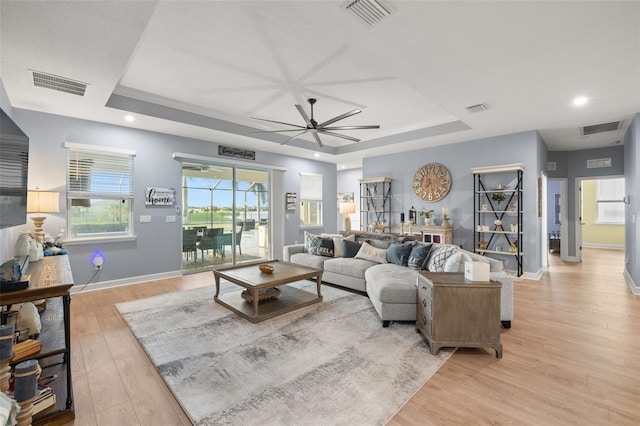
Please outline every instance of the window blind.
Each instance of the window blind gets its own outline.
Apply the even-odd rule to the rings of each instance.
[[[323,177],[322,175],[306,174],[300,173],[300,200],[313,200],[322,201],[322,189]]]
[[[114,152],[103,150],[95,150],[88,147],[70,147],[68,151],[68,180],[67,185],[69,197],[83,197],[100,195],[104,197],[113,196],[133,198],[133,167],[134,153]]]

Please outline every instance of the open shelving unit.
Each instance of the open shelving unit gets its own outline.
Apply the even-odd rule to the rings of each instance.
[[[490,255],[504,259],[506,255],[515,259],[518,278],[523,274],[523,258],[524,254],[522,241],[523,237],[523,163],[497,166],[472,168],[474,183],[474,248],[475,252],[485,256]],[[494,196],[499,194],[505,197],[503,202],[496,201]]]
[[[367,231],[373,230],[370,227],[375,224],[382,225],[377,230],[384,232],[390,232],[391,226],[391,178],[384,177],[376,178],[360,179],[360,230]]]

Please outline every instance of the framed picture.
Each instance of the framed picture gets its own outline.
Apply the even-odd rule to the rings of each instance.
[[[339,209],[340,202],[341,203],[349,202],[353,203],[354,201],[354,192],[341,192],[337,193],[337,205]]]
[[[285,206],[286,210],[295,210],[296,208],[297,193],[293,192],[287,192],[285,196],[286,204]]]

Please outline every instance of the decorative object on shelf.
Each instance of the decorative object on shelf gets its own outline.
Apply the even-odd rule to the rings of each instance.
[[[493,192],[491,196],[492,201],[494,201],[497,203],[495,209],[498,211],[502,210],[501,209],[501,204],[506,198],[506,194],[503,192]]]
[[[495,245],[494,248],[495,251],[500,252],[502,251],[502,246],[500,245]]]
[[[272,265],[266,264],[260,264],[258,267],[261,272],[266,274],[270,274],[274,272],[274,268]]]
[[[448,208],[444,207],[443,208],[443,212],[442,227],[449,227],[450,225],[448,212]]]
[[[281,290],[276,287],[272,287],[265,289],[259,290],[258,297],[258,303],[263,302],[274,299],[281,294]],[[248,303],[253,303],[253,297],[252,293],[247,290],[243,290],[241,293],[241,297]]]
[[[518,240],[514,240],[511,244],[509,250],[512,253],[517,253],[518,249]]]
[[[33,190],[27,191],[27,213],[59,213],[59,193],[52,191],[41,191],[38,186]],[[41,239],[43,234],[42,226],[47,216],[32,216],[31,219],[34,224],[34,234],[37,240]]]
[[[425,165],[418,169],[414,175],[413,182],[413,188],[415,195],[427,202],[435,202],[444,198],[448,193],[451,187],[451,177],[449,171],[441,164],[435,163],[431,163]]]
[[[510,227],[512,233],[517,233],[518,231],[518,224],[512,223],[511,222]]]
[[[344,217],[343,228],[345,232],[351,232],[351,220],[348,213],[355,213],[356,209],[355,208],[355,203],[351,202],[344,202],[340,203],[339,210],[340,208],[340,213],[345,215]]]
[[[371,229],[370,230],[374,232],[382,233],[386,225],[383,223],[382,223],[375,222],[370,225],[371,227]]]
[[[419,213],[420,217],[424,217],[424,224],[428,226],[430,226],[432,223],[432,218],[434,211],[435,210],[432,209],[428,210],[424,210]]]
[[[414,206],[412,206],[409,210],[409,223],[415,225],[416,223],[416,210]]]
[[[0,325],[0,392],[5,394],[9,389],[9,381],[11,373],[9,363],[13,355],[13,343],[15,326],[12,324]]]
[[[26,335],[30,338],[36,338],[39,336],[41,329],[41,323],[40,316],[38,310],[35,305],[31,302],[24,302],[20,307],[18,315],[17,325],[18,329],[25,329],[29,330]]]
[[[481,210],[484,212],[488,211],[488,205],[486,204],[482,204]]]
[[[502,221],[500,219],[496,219],[495,221],[494,219],[495,231],[503,231],[502,225]]]
[[[480,240],[478,244],[478,248],[481,250],[486,250],[487,242],[484,240]]]
[[[15,256],[25,256],[29,254],[30,248],[30,244],[31,236],[27,233],[20,233],[16,241],[15,248]]]

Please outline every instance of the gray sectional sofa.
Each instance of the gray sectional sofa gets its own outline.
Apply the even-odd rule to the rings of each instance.
[[[382,257],[361,256],[360,251],[357,257],[345,257],[342,248],[337,246],[343,243],[345,237],[360,244],[366,243],[371,247],[380,250],[375,255],[380,255],[383,251],[396,252],[400,245],[410,246],[414,247],[419,244],[410,237],[395,236],[391,234],[357,232],[340,235],[324,235],[314,236],[324,240],[331,239],[339,257],[331,257],[326,249],[323,256],[310,252],[316,249],[306,237],[304,244],[289,245],[284,247],[282,260],[323,270],[323,282],[366,293],[382,321],[384,328],[392,321],[416,321],[416,286],[418,270],[405,266],[408,262],[395,259],[382,261]],[[490,279],[501,282],[501,322],[505,328],[510,328],[513,317],[513,278],[504,271],[502,262],[467,251],[457,246],[441,244],[432,244],[428,258],[422,262],[421,269],[427,269],[429,265],[435,270],[447,272],[464,272],[464,261],[484,262],[490,264]],[[431,257],[436,254],[437,259]],[[415,262],[412,267],[417,268]]]

